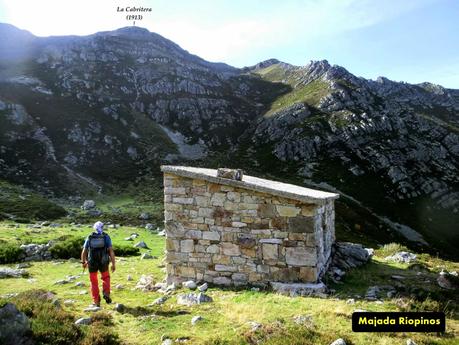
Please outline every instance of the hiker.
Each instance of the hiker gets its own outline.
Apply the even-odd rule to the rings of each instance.
[[[103,297],[107,304],[112,302],[110,295],[110,275],[108,270],[109,262],[111,260],[111,271],[115,272],[115,255],[112,246],[112,242],[110,236],[103,231],[104,224],[98,220],[93,226],[94,232],[86,238],[81,255],[81,261],[84,268],[88,267],[90,279],[92,296],[94,304],[99,307],[101,298],[100,297],[97,272],[101,273],[103,293]]]

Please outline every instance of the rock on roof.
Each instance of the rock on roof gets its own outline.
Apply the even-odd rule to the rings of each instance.
[[[217,169],[211,169],[180,166],[167,166],[161,166],[162,172],[194,179],[199,179],[214,183],[226,185],[251,190],[258,192],[266,193],[307,203],[322,204],[326,201],[339,198],[339,194],[326,192],[312,189],[290,184],[244,175],[241,181],[217,177]]]

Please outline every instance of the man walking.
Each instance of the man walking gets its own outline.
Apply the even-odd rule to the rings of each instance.
[[[112,246],[112,242],[110,236],[103,231],[104,224],[98,220],[93,226],[94,232],[86,238],[81,255],[81,261],[83,265],[83,268],[88,267],[91,286],[91,292],[94,305],[99,306],[101,301],[98,282],[98,272],[101,272],[103,297],[107,303],[111,303],[112,301],[110,297],[110,275],[108,269],[109,263],[111,260],[111,271],[115,272],[115,255]]]

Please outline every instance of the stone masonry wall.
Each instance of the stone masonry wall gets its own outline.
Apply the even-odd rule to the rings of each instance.
[[[320,204],[307,204],[294,200],[254,191],[165,173],[164,180],[167,263],[167,282],[179,282],[192,279],[222,285],[263,285],[271,281],[286,282],[316,282],[326,268],[334,239],[334,205],[333,200]]]

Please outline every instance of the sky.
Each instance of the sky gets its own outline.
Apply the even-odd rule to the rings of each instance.
[[[152,12],[143,14],[144,18],[136,23],[173,41],[190,52],[210,61],[224,62],[237,67],[249,66],[270,58],[275,58],[296,65],[305,65],[311,60],[327,59],[330,63],[340,65],[356,75],[371,79],[383,76],[393,80],[414,83],[428,81],[448,87],[459,89],[459,0],[245,0],[31,0],[0,0],[0,22],[8,23],[29,31],[38,36],[61,35],[85,35],[132,25],[132,21],[126,20],[126,13],[117,12],[117,7],[152,7]]]

